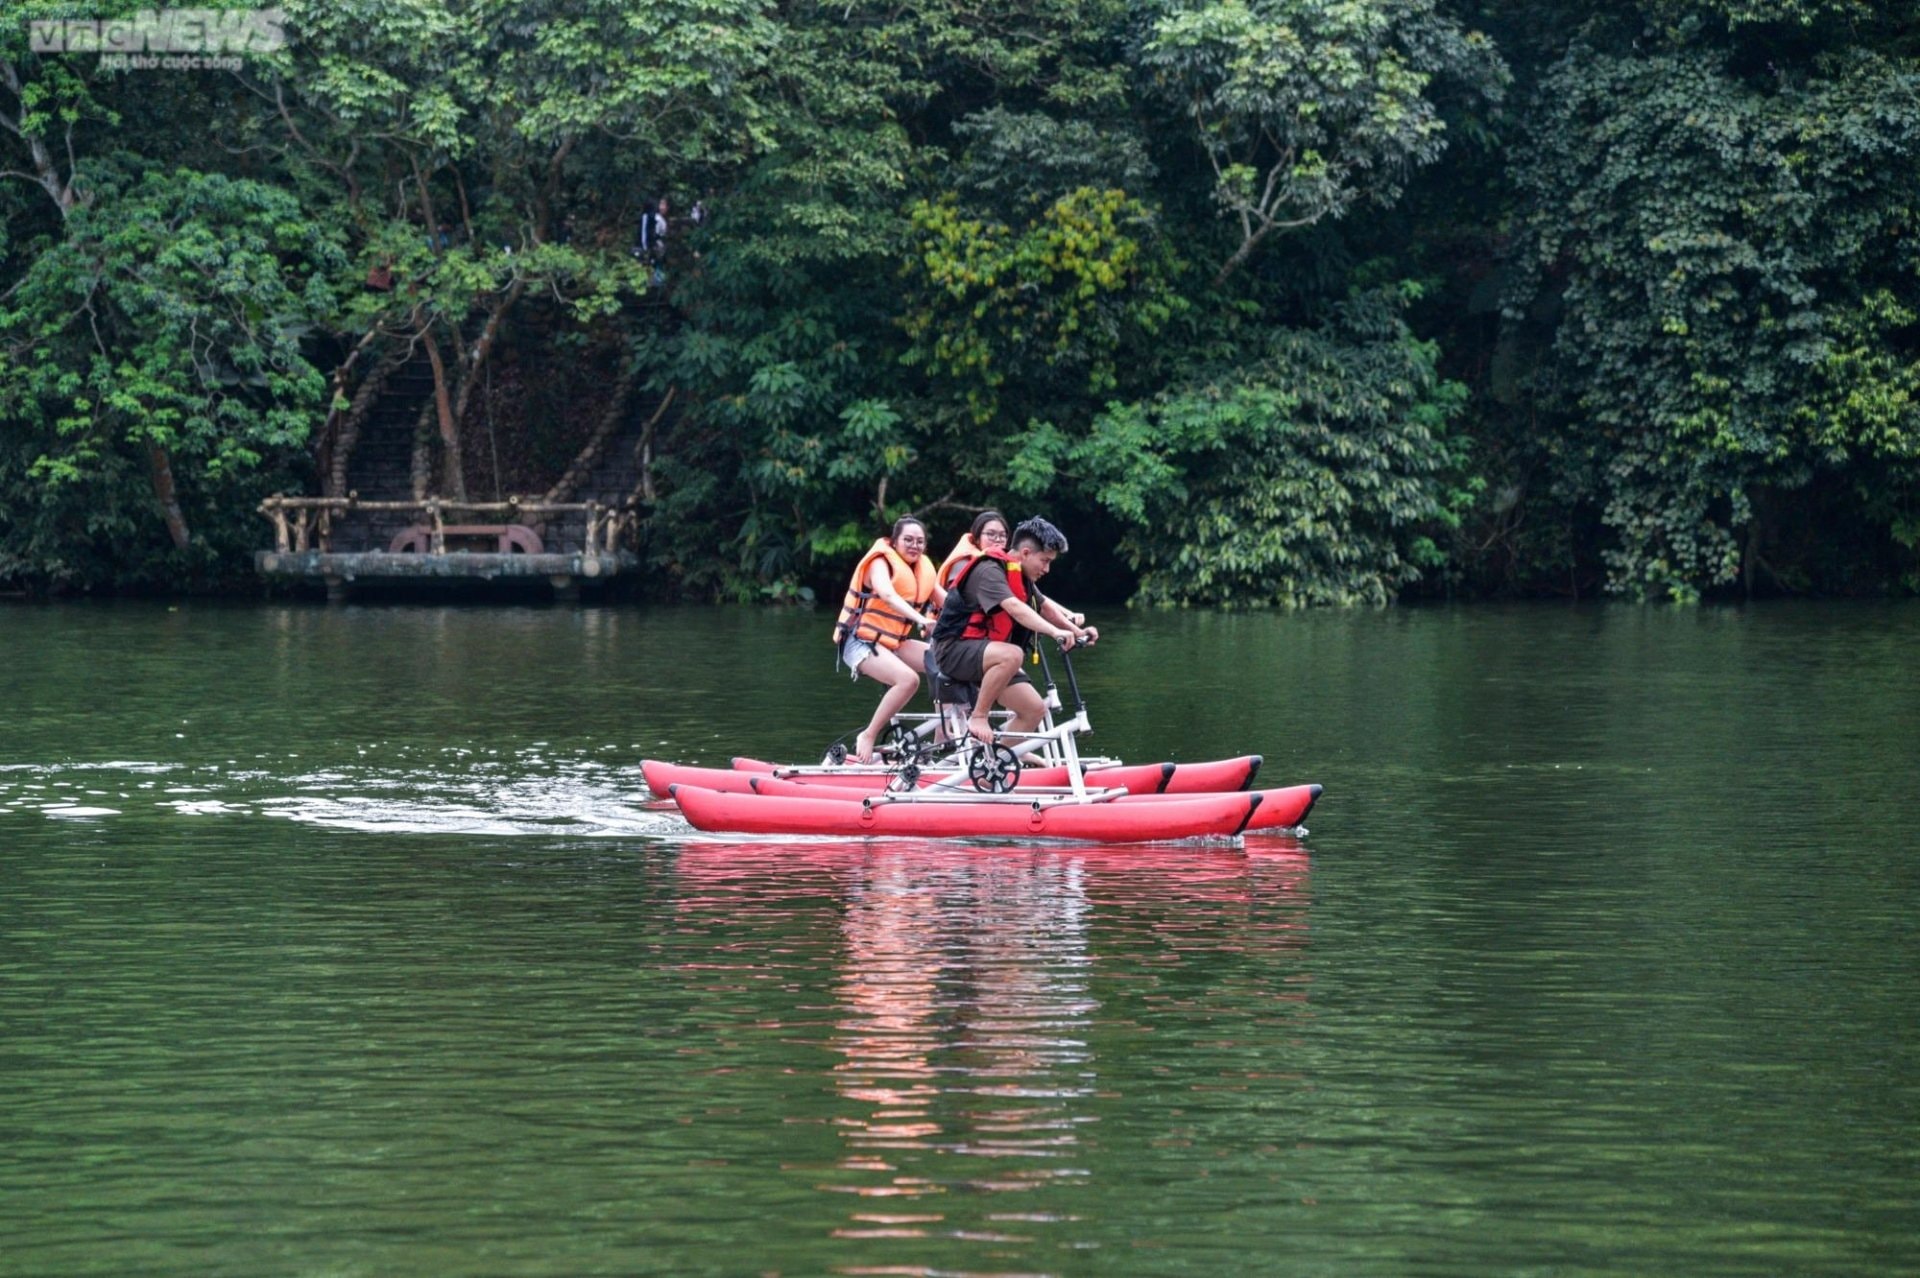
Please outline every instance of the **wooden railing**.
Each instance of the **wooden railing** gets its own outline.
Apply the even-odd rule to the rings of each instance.
[[[435,498],[413,501],[363,501],[356,498],[290,497],[276,494],[263,500],[258,511],[273,521],[278,553],[303,553],[309,550],[317,533],[322,549],[330,549],[333,515],[348,512],[416,512],[430,532],[429,554],[445,554],[445,516],[449,511],[470,515],[503,515],[506,523],[519,523],[522,519],[582,514],[586,515],[585,554],[615,554],[621,535],[638,524],[643,508],[631,502],[614,508],[598,502],[572,503],[513,498],[494,502],[472,502]]]

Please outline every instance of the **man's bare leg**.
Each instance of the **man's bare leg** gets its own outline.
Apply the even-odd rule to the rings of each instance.
[[[982,674],[978,696],[968,721],[968,734],[985,743],[992,743],[994,736],[989,717],[990,711],[1019,670],[1023,650],[1014,645],[1000,642],[990,642],[984,652],[982,659]]]
[[[1010,683],[1001,697],[1001,703],[1013,712],[1013,717],[1008,726],[1009,731],[1017,733],[1031,733],[1038,729],[1045,713],[1045,703],[1038,690],[1028,683]]]

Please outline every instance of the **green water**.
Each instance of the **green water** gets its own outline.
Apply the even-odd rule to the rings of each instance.
[[[231,608],[191,606],[0,607],[0,1274],[1835,1274],[1920,1272],[1920,665],[1920,608],[1483,609],[1298,616],[1099,616],[1108,639],[1079,663],[1101,750],[1138,761],[1263,752],[1266,783],[1323,782],[1310,833],[1226,849],[741,842],[693,834],[638,789],[638,758],[806,757],[865,718],[877,694],[833,674],[825,617],[737,611]]]

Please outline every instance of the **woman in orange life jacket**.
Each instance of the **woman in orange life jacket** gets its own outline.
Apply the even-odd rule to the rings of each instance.
[[[932,641],[942,676],[957,684],[978,684],[978,693],[966,725],[969,734],[986,743],[994,739],[988,716],[996,701],[1014,712],[1009,730],[1018,733],[1034,732],[1045,713],[1044,701],[1020,668],[1030,636],[1039,635],[1058,640],[1064,648],[1097,641],[1098,629],[1085,625],[1085,617],[1042,595],[1037,586],[1069,544],[1063,534],[1047,520],[1035,516],[1014,529],[1010,551],[984,550],[961,563]]]
[[[863,556],[853,574],[833,636],[841,657],[856,679],[864,674],[888,687],[867,727],[857,735],[852,757],[862,763],[872,762],[875,741],[894,716],[912,699],[924,669],[925,642],[910,637],[914,627],[931,628],[933,612],[946,596],[926,555],[927,530],[916,518],[904,517],[895,523],[889,536],[876,541]]]
[[[997,510],[986,510],[977,516],[969,528],[939,567],[938,578],[941,586],[949,591],[962,563],[988,550],[1002,554],[1007,550],[1009,522]]]

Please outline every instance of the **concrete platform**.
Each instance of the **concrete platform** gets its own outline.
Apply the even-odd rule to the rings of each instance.
[[[343,599],[355,584],[377,585],[546,580],[561,598],[575,597],[582,583],[604,582],[638,567],[638,557],[630,552],[604,553],[543,553],[539,554],[450,552],[443,555],[375,552],[347,553],[262,551],[255,552],[256,571],[269,580],[325,584],[330,600]]]

